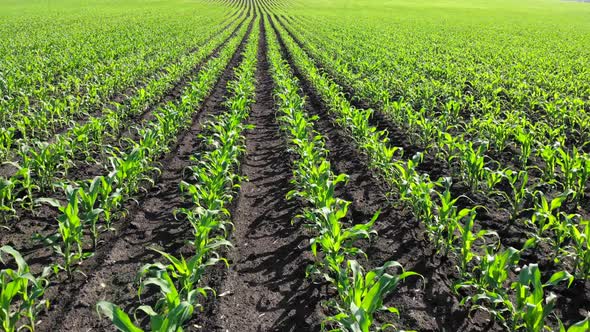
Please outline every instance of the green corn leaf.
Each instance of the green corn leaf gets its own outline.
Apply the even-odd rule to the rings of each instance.
[[[103,301],[97,302],[97,310],[101,315],[101,313],[108,317],[119,330],[123,332],[143,332],[143,330],[135,326],[131,321],[128,315],[117,306],[109,302]]]

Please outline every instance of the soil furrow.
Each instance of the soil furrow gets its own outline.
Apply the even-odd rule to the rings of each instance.
[[[184,169],[191,164],[190,157],[198,150],[199,144],[198,136],[207,115],[214,115],[224,110],[220,103],[227,91],[226,85],[233,77],[233,69],[239,64],[246,41],[251,29],[251,24],[249,29],[226,69],[199,111],[195,112],[191,127],[183,133],[170,153],[160,161],[162,173],[155,186],[148,189],[147,194],[141,197],[142,205],[128,205],[129,216],[124,220],[119,221],[120,228],[114,233],[108,233],[95,255],[81,266],[81,270],[88,272],[87,277],[79,277],[71,282],[65,282],[49,290],[48,295],[52,300],[52,306],[57,309],[49,311],[42,319],[48,323],[39,325],[41,330],[78,331],[94,329],[107,330],[113,325],[107,319],[99,320],[95,310],[95,304],[100,300],[108,300],[120,305],[130,313],[139,305],[134,281],[139,268],[144,264],[156,261],[160,255],[149,249],[153,247],[163,248],[166,252],[177,255],[188,249],[184,245],[190,236],[189,225],[182,221],[174,220],[173,211],[177,208],[182,207],[183,203],[178,187]],[[59,317],[69,317],[65,321]],[[52,321],[55,325],[50,327]]]
[[[304,331],[317,330],[320,319],[318,314],[319,288],[308,281],[305,277],[306,266],[311,263],[307,237],[303,233],[299,225],[293,225],[291,221],[298,211],[297,203],[285,200],[285,195],[290,190],[291,168],[286,143],[277,124],[272,94],[273,83],[269,73],[269,64],[266,58],[266,44],[264,28],[261,21],[261,34],[258,58],[256,101],[252,108],[249,123],[256,127],[245,134],[247,149],[241,172],[250,179],[242,185],[233,215],[235,226],[232,241],[236,247],[228,254],[232,262],[218,293],[227,295],[219,298],[216,310],[216,322],[211,322],[207,330],[238,331]]]

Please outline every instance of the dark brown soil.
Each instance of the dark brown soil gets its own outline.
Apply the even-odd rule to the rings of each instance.
[[[305,269],[310,262],[309,242],[299,225],[290,223],[299,210],[297,204],[286,200],[285,195],[290,190],[291,166],[286,143],[275,120],[275,109],[272,97],[273,84],[269,74],[266,56],[266,43],[263,29],[259,46],[257,78],[256,101],[252,108],[249,121],[256,128],[245,133],[247,150],[242,166],[242,174],[248,178],[242,185],[233,214],[235,228],[231,241],[235,246],[229,254],[230,268],[225,275],[218,291],[222,296],[215,300],[214,317],[204,322],[203,329],[209,331],[304,331],[317,330],[320,322],[318,307],[320,288],[305,278]]]

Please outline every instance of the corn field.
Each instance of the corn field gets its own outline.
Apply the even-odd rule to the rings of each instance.
[[[458,331],[589,332],[590,322],[590,6],[585,2],[533,0],[522,1],[292,0],[24,1],[0,2],[0,331],[220,331]]]

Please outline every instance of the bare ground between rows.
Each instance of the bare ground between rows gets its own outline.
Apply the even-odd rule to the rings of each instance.
[[[401,312],[401,318],[384,315],[378,316],[381,322],[394,322],[400,328],[422,331],[496,331],[500,328],[488,322],[488,317],[479,314],[469,317],[468,312],[459,306],[459,302],[453,294],[452,287],[455,268],[451,262],[434,254],[433,247],[423,238],[424,230],[422,225],[412,218],[410,213],[404,209],[395,207],[385,197],[385,189],[379,179],[375,178],[367,166],[367,161],[363,154],[354,148],[354,143],[345,132],[335,125],[334,120],[320,100],[319,96],[311,87],[309,83],[296,67],[280,36],[279,39],[282,51],[299,81],[308,99],[307,109],[310,114],[319,116],[315,127],[325,138],[329,154],[329,159],[335,172],[349,174],[349,180],[347,184],[338,188],[337,195],[352,202],[348,218],[351,224],[368,222],[376,211],[381,211],[375,229],[379,235],[373,237],[370,242],[364,241],[361,246],[368,255],[369,261],[361,260],[363,266],[370,268],[381,266],[384,262],[392,260],[400,262],[405,269],[420,273],[424,278],[409,278],[386,300],[386,304],[396,306]]]
[[[57,215],[55,210],[40,205],[35,211],[36,215],[32,217],[30,211],[25,211],[21,209],[17,211],[20,215],[16,224],[10,225],[11,229],[0,228],[0,246],[7,243],[12,245],[20,251],[25,251],[25,253],[38,247],[34,246],[30,249],[26,244],[30,244],[31,234],[39,233],[45,235],[49,234],[54,231],[56,226],[54,220]],[[137,134],[132,129],[133,123],[149,116],[159,107],[164,105],[168,102],[178,99],[181,95],[183,90],[202,67],[202,65],[219,54],[220,49],[234,36],[245,21],[244,19],[234,30],[230,36],[187,75],[186,75],[179,81],[157,102],[148,107],[145,111],[126,120],[120,134],[109,143],[116,144],[124,137],[134,140],[137,140]],[[91,179],[95,176],[104,174],[106,162],[100,161],[90,164],[83,163],[80,158],[76,163],[80,166],[71,169],[67,177],[68,180],[86,179]],[[63,193],[59,189],[53,192],[49,192],[45,194],[57,198],[63,198]]]
[[[298,203],[286,200],[285,195],[291,188],[291,164],[286,142],[276,121],[276,113],[272,96],[273,83],[269,73],[269,66],[266,56],[266,43],[264,27],[260,21],[262,31],[259,45],[258,58],[256,100],[251,110],[249,123],[256,127],[246,133],[246,153],[240,170],[250,180],[243,183],[233,211],[233,220],[235,227],[231,240],[235,247],[229,252],[230,268],[223,273],[218,292],[225,295],[214,300],[200,323],[204,331],[318,331],[321,320],[319,312],[320,286],[311,283],[305,276],[305,267],[311,263],[308,246],[309,240],[299,225],[290,223],[299,210]]]
[[[160,160],[162,173],[156,180],[156,185],[148,189],[146,194],[138,198],[139,204],[127,204],[128,216],[116,223],[116,233],[105,233],[95,255],[80,266],[80,270],[85,272],[87,276],[77,274],[73,280],[54,280],[46,293],[47,297],[51,302],[51,308],[40,317],[39,331],[58,331],[115,330],[107,319],[99,319],[95,310],[95,303],[100,300],[108,300],[120,305],[126,312],[132,312],[139,304],[137,298],[135,279],[137,272],[142,265],[157,261],[160,255],[152,251],[150,247],[158,247],[176,255],[191,251],[185,244],[190,236],[190,226],[185,222],[175,220],[172,213],[176,208],[184,206],[178,187],[184,170],[190,163],[190,156],[198,150],[200,144],[197,138],[206,115],[220,113],[223,109],[221,103],[226,92],[227,83],[233,76],[233,69],[240,61],[248,32],[212,92],[205,100],[200,110],[195,113],[190,129],[184,131],[170,153]],[[35,271],[39,270],[56,259],[49,251],[42,247],[26,256]]]
[[[477,205],[487,208],[478,210],[478,220],[480,227],[496,231],[500,236],[503,245],[521,248],[528,237],[524,225],[517,222],[509,223],[509,213],[502,209],[499,202],[490,200],[486,195],[479,193],[475,194],[471,193],[468,198],[462,199],[458,202],[460,208],[469,207]],[[590,311],[590,281],[576,280],[569,289],[561,285],[550,290],[558,294],[558,303],[556,311],[564,323],[568,326],[584,318],[585,312]],[[395,126],[380,112],[375,112],[370,120],[370,124],[381,130],[387,130],[390,140],[400,147],[399,142],[406,153],[411,150],[413,153],[424,150],[414,142],[400,129]],[[548,279],[552,273],[559,271],[560,267],[553,262],[548,246],[543,246],[536,250],[532,250],[523,255],[520,264],[538,263],[543,273],[543,280]],[[437,162],[432,156],[427,156],[420,166],[421,171],[431,175],[432,179],[451,175],[451,170]],[[354,93],[352,89],[335,81],[346,90],[348,100],[357,108],[367,108],[367,104],[354,97]],[[455,181],[453,192],[455,198],[469,191],[462,183]],[[418,222],[411,217],[411,213],[406,213],[402,220],[407,220],[412,226]],[[298,74],[299,78],[303,80],[304,84],[309,91],[314,91],[302,75]],[[301,48],[301,43],[293,34],[289,34]],[[418,234],[425,234],[421,222]],[[574,211],[585,215],[589,215],[585,208],[584,211]],[[315,100],[320,103],[319,95],[316,94]],[[430,255],[434,255],[434,251],[429,248]],[[379,179],[376,183],[383,183]],[[454,274],[455,267],[451,270]],[[352,146],[353,142],[348,142]],[[370,172],[367,167],[366,171]]]

